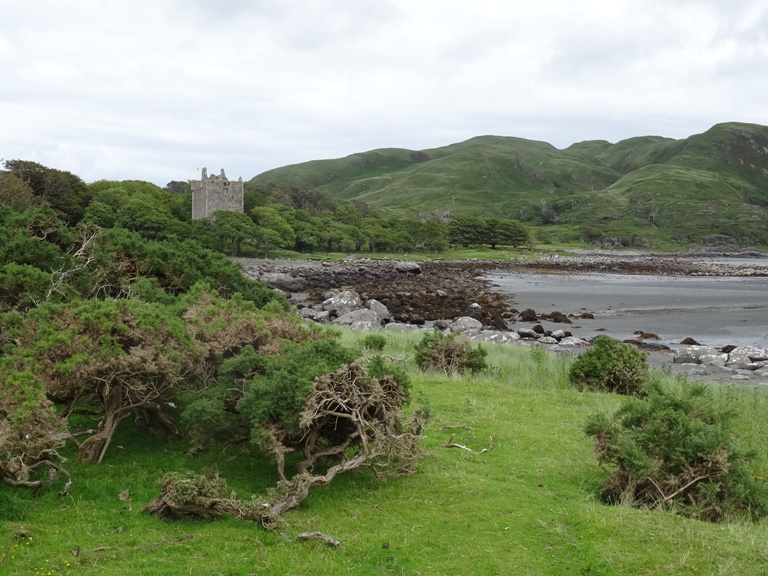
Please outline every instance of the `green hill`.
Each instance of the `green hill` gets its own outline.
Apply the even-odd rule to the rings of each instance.
[[[585,228],[588,239],[618,238],[621,243],[638,242],[648,245],[670,242],[684,243],[729,240],[739,243],[768,244],[768,127],[754,124],[724,123],[682,140],[653,136],[635,137],[612,144],[606,141],[584,141],[561,150],[547,143],[511,137],[483,136],[439,148],[423,150],[383,149],[354,154],[341,159],[313,161],[274,169],[256,176],[250,182],[319,189],[341,199],[362,201],[372,206],[406,216],[433,212],[488,215],[516,218],[533,225],[565,225]]]

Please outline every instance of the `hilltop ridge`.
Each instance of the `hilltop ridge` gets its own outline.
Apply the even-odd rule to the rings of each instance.
[[[639,136],[612,143],[602,140],[586,140],[560,150],[549,143],[508,136],[484,135],[441,147],[422,150],[386,148],[352,154],[343,158],[311,161],[270,170],[254,177],[250,182],[319,189],[339,199],[362,201],[377,208],[405,216],[441,211],[456,214],[492,215],[518,219],[531,225],[586,227],[585,236],[630,238],[646,236],[679,243],[698,242],[720,238],[746,244],[768,244],[768,126],[735,122],[719,123],[704,132],[678,140],[661,136]]]

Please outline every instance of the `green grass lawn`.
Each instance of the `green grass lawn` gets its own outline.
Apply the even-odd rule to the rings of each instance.
[[[417,373],[411,358],[417,335],[388,333],[387,355],[401,358],[413,376],[413,405],[428,405],[434,416],[424,435],[426,454],[416,474],[379,483],[363,470],[336,479],[328,486],[315,489],[299,509],[288,513],[281,531],[269,532],[255,524],[229,517],[214,521],[185,520],[169,524],[142,513],[142,509],[159,491],[156,481],[166,472],[177,468],[217,470],[241,497],[264,491],[277,480],[274,469],[245,444],[222,446],[191,456],[182,442],[170,443],[125,421],[101,465],[84,467],[68,462],[74,481],[70,496],[58,498],[59,485],[36,497],[18,489],[0,486],[0,574],[21,575],[97,574],[102,575],[213,575],[286,574],[297,575],[384,574],[434,575],[551,574],[763,574],[768,572],[768,526],[764,523],[711,524],[679,517],[672,513],[604,506],[595,497],[605,474],[597,465],[582,425],[592,412],[616,410],[622,399],[609,395],[576,392],[567,386],[567,359],[525,347],[488,346],[491,372],[474,378]],[[739,434],[759,452],[755,474],[766,475],[768,404],[764,394],[746,389],[715,389],[712,399],[740,410]],[[331,548],[319,541],[296,542],[297,533],[319,530],[341,541],[340,548]],[[670,387],[685,384],[660,375]],[[345,332],[343,339],[352,344],[358,336]],[[473,450],[444,446],[450,442]]]

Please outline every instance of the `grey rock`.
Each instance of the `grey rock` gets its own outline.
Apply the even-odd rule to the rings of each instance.
[[[297,311],[300,317],[307,319],[316,320],[317,315],[318,311],[311,308],[302,308]]]
[[[507,344],[519,340],[519,335],[514,332],[495,330],[482,330],[478,333],[473,335],[472,338],[474,340],[492,342]]]
[[[358,309],[362,307],[362,300],[359,294],[352,290],[344,290],[322,302],[323,309],[333,314],[334,312],[337,316],[341,316],[349,312]]]
[[[725,367],[727,360],[727,354],[721,353],[717,353],[713,355],[702,355],[700,358],[701,363],[706,365],[722,367]]]
[[[735,375],[739,375],[751,377],[754,373],[750,370],[744,369],[738,369],[733,371]]]
[[[742,374],[736,374],[732,376],[731,375],[730,379],[736,381],[746,381],[751,379],[751,376]]]
[[[585,340],[576,337],[570,336],[572,337],[566,337],[559,341],[559,346],[564,348],[585,347],[589,346],[589,342]]]
[[[540,335],[532,329],[526,328],[520,328],[517,332],[521,338],[538,339]]]
[[[298,278],[282,272],[269,272],[261,275],[259,279],[270,287],[270,288],[277,289],[287,292],[300,292],[306,288],[306,281],[302,278]]]
[[[554,339],[560,340],[564,338],[566,336],[564,331],[560,329],[556,330],[555,330],[551,333],[551,337],[556,338]]]
[[[476,319],[466,316],[462,316],[452,322],[449,327],[450,331],[459,332],[480,331],[482,328],[482,323]]]
[[[765,362],[749,362],[751,363],[738,364],[738,368],[748,371],[753,371],[751,372],[757,371],[765,367]]]
[[[543,345],[551,345],[558,344],[558,340],[557,339],[550,336],[544,336],[540,338],[539,338],[538,342]]]
[[[411,261],[398,261],[395,265],[395,270],[399,272],[414,274],[421,274],[422,270],[418,263]]]
[[[351,326],[357,323],[374,323],[380,326],[380,321],[378,316],[374,311],[367,309],[358,309],[346,313],[338,317],[331,322],[334,324]]]
[[[705,368],[699,367],[695,367],[688,370],[688,374],[692,376],[704,376],[708,374],[708,370]]]
[[[365,331],[367,332],[381,330],[381,325],[378,320],[374,321],[359,321],[353,322],[350,326],[351,329],[359,331]]]
[[[728,365],[732,364],[742,366],[755,362],[768,360],[768,350],[754,346],[738,346],[729,353],[728,358]]]
[[[366,307],[377,315],[379,319],[382,323],[390,320],[391,316],[389,309],[383,304],[377,300],[371,299],[366,302]]]
[[[714,357],[718,355],[718,352],[716,348],[709,346],[690,346],[676,351],[673,358],[673,363],[687,363],[700,364],[705,362],[701,361],[703,357]]]
[[[420,327],[415,325],[399,322],[393,322],[385,325],[384,330],[403,330],[416,331],[420,330]]]

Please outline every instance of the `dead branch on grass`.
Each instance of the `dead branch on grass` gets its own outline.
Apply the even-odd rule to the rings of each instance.
[[[476,451],[464,445],[452,442],[456,434],[452,434],[449,440],[445,443],[440,445],[440,447],[453,448],[457,448],[465,450],[477,455],[479,455],[489,451],[493,448],[493,438],[489,436],[489,444],[487,448],[484,448],[479,451]]]
[[[340,547],[340,542],[334,538],[328,535],[321,532],[305,532],[297,535],[297,541],[304,541],[312,539],[318,539],[324,541],[328,545],[332,547],[336,548]]]

